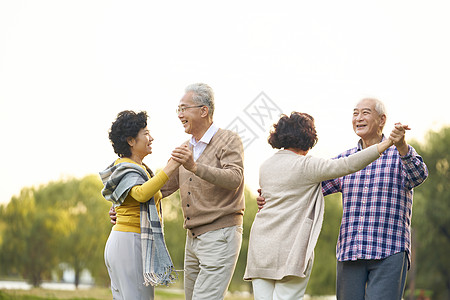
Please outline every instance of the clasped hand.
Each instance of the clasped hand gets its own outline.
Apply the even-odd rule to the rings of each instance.
[[[177,162],[181,164],[188,170],[194,173],[195,173],[197,166],[193,158],[193,154],[192,150],[187,144],[183,144],[172,151],[171,158]]]
[[[400,155],[406,155],[408,151],[408,146],[405,140],[405,136],[406,130],[410,130],[410,129],[408,125],[404,125],[398,122],[394,124],[394,127],[389,137],[389,138],[397,148],[398,152],[399,151]]]

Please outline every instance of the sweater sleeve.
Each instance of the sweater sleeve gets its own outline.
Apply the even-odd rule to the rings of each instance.
[[[223,148],[218,147],[216,155],[219,159],[220,167],[197,163],[197,170],[195,174],[201,178],[217,186],[230,190],[237,189],[241,184],[243,180],[243,145],[238,135],[233,133],[228,141],[224,141]]]
[[[173,193],[179,189],[179,170],[176,170],[170,177],[169,179],[164,185],[161,189],[162,197],[164,198],[171,195]]]
[[[363,150],[351,155],[346,157],[342,157],[338,159],[321,159],[317,158],[312,161],[311,162],[310,170],[312,171],[309,177],[313,182],[319,182],[344,176],[358,171],[362,169],[381,156],[380,155],[377,149],[377,145],[373,145]]]
[[[134,199],[139,202],[145,202],[147,201],[156,194],[167,181],[169,179],[165,172],[161,170],[161,171],[151,178],[146,182],[144,184],[135,186],[130,190],[129,195]]]

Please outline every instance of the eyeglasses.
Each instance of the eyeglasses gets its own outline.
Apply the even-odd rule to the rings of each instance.
[[[184,113],[186,109],[193,108],[197,108],[205,106],[203,105],[199,105],[195,106],[188,106],[178,107],[176,110],[176,112],[177,114]]]

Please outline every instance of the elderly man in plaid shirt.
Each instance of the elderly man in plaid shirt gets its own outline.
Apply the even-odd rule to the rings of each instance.
[[[323,182],[322,187],[324,195],[342,192],[343,214],[337,246],[337,299],[353,300],[364,299],[401,299],[404,290],[407,271],[410,265],[411,223],[413,196],[413,188],[421,184],[428,176],[427,168],[422,159],[405,140],[405,130],[409,130],[408,126],[397,123],[390,137],[395,146],[385,151],[381,157],[362,170],[340,178]],[[344,157],[379,142],[385,138],[382,131],[386,121],[386,113],[383,103],[376,99],[362,99],[354,109],[352,122],[355,133],[361,138],[357,146],[337,156]]]
[[[424,182],[428,175],[427,168],[423,160],[405,140],[405,131],[409,130],[408,126],[397,123],[390,137],[395,146],[388,149],[375,161],[362,170],[340,178],[323,182],[322,189],[324,195],[341,192],[343,204],[343,215],[337,245],[337,280],[336,289],[337,299],[344,300],[376,299],[391,300],[401,299],[404,291],[407,271],[410,267],[411,223],[413,188]],[[357,146],[337,156],[344,157],[386,139],[382,132],[386,120],[386,111],[383,103],[376,99],[362,99],[354,109],[352,122],[355,133],[361,138]],[[263,208],[266,200],[258,195],[257,200],[259,210]]]

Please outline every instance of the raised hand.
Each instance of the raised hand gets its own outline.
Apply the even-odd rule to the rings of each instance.
[[[188,145],[184,144],[172,150],[172,159],[181,164],[188,170],[194,173],[196,172],[197,166],[193,158],[193,154],[192,150]]]
[[[404,125],[400,123],[395,123],[394,129],[392,131],[389,137],[397,148],[397,149],[402,156],[407,154],[409,149],[407,142],[406,144],[405,136],[406,130],[410,130],[409,126],[408,125]]]

